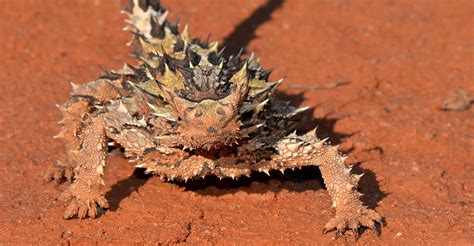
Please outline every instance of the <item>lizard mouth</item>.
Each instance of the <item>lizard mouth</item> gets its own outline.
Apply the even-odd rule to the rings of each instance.
[[[239,144],[235,138],[229,137],[224,137],[220,138],[214,138],[207,140],[197,142],[197,141],[192,144],[192,145],[196,147],[193,148],[203,151],[209,151],[207,152],[213,151],[220,150],[224,148],[234,148],[239,145]]]
[[[192,149],[186,148],[182,149],[191,155],[197,155],[202,156],[208,159],[215,160],[224,157],[232,156],[237,154],[237,150],[238,146],[237,144],[227,145],[221,145],[217,146],[213,144],[211,148],[207,148],[207,146]]]

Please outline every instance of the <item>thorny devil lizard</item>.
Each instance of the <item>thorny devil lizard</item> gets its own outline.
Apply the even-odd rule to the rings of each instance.
[[[275,90],[281,81],[268,82],[269,72],[261,68],[258,59],[252,56],[245,60],[240,55],[225,57],[217,44],[190,38],[186,27],[180,32],[177,24],[171,24],[167,19],[168,11],[156,0],[131,0],[124,12],[128,14],[127,27],[134,34],[135,56],[140,62],[137,66],[125,65],[121,69],[108,71],[99,79],[81,85],[73,84],[73,90],[68,100],[60,108],[63,113],[62,130],[56,137],[62,139],[67,152],[67,161],[53,163],[44,179],[58,181],[65,179],[72,182],[71,186],[59,196],[59,200],[68,204],[63,217],[95,218],[99,207],[108,208],[108,203],[101,189],[103,185],[105,160],[110,143],[121,146],[126,157],[137,162],[137,166],[168,180],[186,180],[212,175],[222,178],[226,177],[237,178],[243,175],[248,176],[254,171],[269,173],[269,170],[281,170],[299,168],[306,166],[319,166],[337,215],[325,225],[323,233],[336,229],[336,237],[350,229],[357,239],[360,227],[372,228],[379,234],[378,224],[383,218],[375,211],[362,204],[357,187],[361,175],[351,174],[351,166],[345,164],[346,157],[340,154],[337,148],[317,138],[315,130],[299,136],[293,132],[297,121],[294,116],[307,108],[295,108],[273,96]]]

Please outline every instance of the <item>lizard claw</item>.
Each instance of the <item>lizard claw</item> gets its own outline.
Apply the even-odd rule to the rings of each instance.
[[[63,192],[57,199],[61,202],[67,203],[68,205],[64,213],[64,219],[69,219],[77,215],[77,217],[82,219],[87,217],[94,218],[98,215],[98,208],[109,208],[108,202],[103,193],[98,190],[89,190],[86,192],[76,192],[72,186],[71,188]]]
[[[95,218],[98,214],[98,207],[106,208],[110,207],[107,201],[104,197],[99,197],[95,200],[89,200],[83,201],[76,198],[75,198],[71,201],[66,209],[64,214],[64,218],[67,219],[71,218],[77,215],[77,217],[82,219],[87,217],[88,216],[91,218]]]
[[[374,230],[377,236],[380,236],[380,230],[377,224],[382,224],[382,216],[375,211],[364,207],[359,210],[359,213],[350,213],[345,210],[344,213],[337,214],[336,217],[329,221],[325,226],[322,233],[326,233],[333,230],[336,230],[335,240],[342,235],[343,235],[346,230],[349,229],[351,230],[354,236],[355,240],[358,240],[360,236],[359,231],[359,227],[365,227],[370,228]]]

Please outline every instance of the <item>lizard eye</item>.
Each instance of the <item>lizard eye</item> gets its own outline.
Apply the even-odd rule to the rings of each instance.
[[[197,110],[194,115],[196,117],[201,117],[203,114],[202,110]]]
[[[220,108],[217,108],[216,113],[220,115],[225,115],[225,111],[222,107],[218,107]]]

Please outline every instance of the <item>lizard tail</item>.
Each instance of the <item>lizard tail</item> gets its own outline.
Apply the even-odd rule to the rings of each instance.
[[[148,64],[148,59],[150,54],[162,56],[165,54],[172,54],[185,49],[187,45],[191,43],[187,30],[187,25],[180,33],[179,28],[179,23],[171,24],[167,18],[169,11],[160,4],[160,0],[130,0],[128,5],[123,12],[127,14],[128,18],[126,20],[127,26],[123,29],[131,31],[134,36],[132,40],[128,45],[135,44],[136,49],[132,54],[141,60],[146,59]]]

